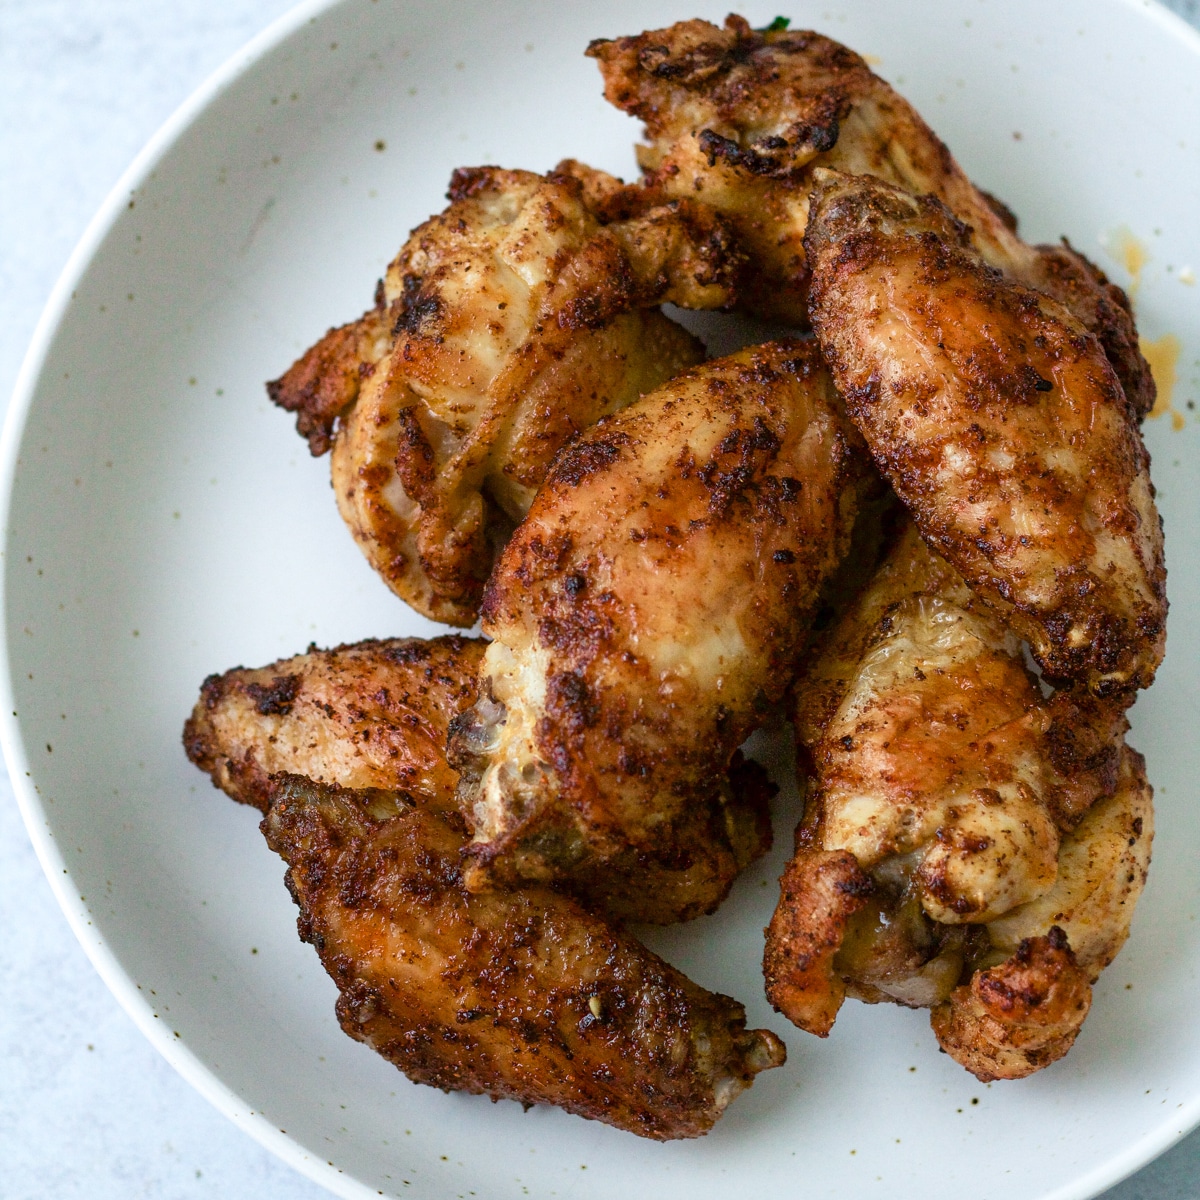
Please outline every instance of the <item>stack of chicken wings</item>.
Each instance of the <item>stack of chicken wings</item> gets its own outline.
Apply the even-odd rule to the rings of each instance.
[[[569,159],[546,176],[488,166],[454,172],[447,209],[413,231],[360,320],[330,331],[268,389],[318,455],[330,450],[335,498],[351,533],[387,586],[423,615],[486,635],[368,641],[208,678],[184,731],[187,755],[233,798],[258,807],[300,913],[299,928],[337,984],[340,1024],[421,1083],[560,1107],[658,1140],[704,1134],[756,1074],[785,1060],[776,1034],[747,1028],[741,1004],[700,988],[645,948],[628,928],[710,914],[770,842],[771,780],[738,747],[784,713],[793,720],[805,801],[763,955],[767,997],[800,1029],[827,1036],[846,997],[927,1008],[939,1045],[981,1080],[1021,1078],[1066,1054],[1088,1013],[1092,984],[1124,942],[1148,868],[1154,816],[1142,756],[1125,744],[1126,710],[1163,658],[1166,608],[1162,537],[1139,424],[1155,396],[1125,295],[1070,245],[1028,246],[1002,203],[976,189],[922,118],[849,48],[778,21],[760,31],[734,15],[591,44],[610,102],[645,122],[641,180],[631,185]],[[790,325],[791,335],[715,360],[660,305],[746,312]]]

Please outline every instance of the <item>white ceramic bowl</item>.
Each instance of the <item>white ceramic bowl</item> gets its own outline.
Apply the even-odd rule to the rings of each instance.
[[[219,72],[147,148],[90,228],[41,322],[5,428],[4,747],[31,835],[65,912],[104,979],[162,1053],[224,1112],[290,1162],[344,1196],[714,1196],[1087,1197],[1134,1170],[1200,1120],[1200,1024],[1193,1019],[1198,967],[1197,662],[1197,426],[1200,289],[1180,281],[1200,265],[1200,38],[1159,8],[1117,0],[795,3],[789,15],[869,53],[940,131],[980,184],[1009,201],[1038,240],[1065,234],[1123,281],[1122,229],[1149,252],[1136,297],[1143,332],[1179,338],[1178,430],[1168,416],[1146,426],[1166,527],[1173,608],[1167,664],[1134,713],[1133,742],[1147,754],[1159,811],[1154,867],[1130,944],[1099,985],[1091,1018],[1069,1058],[1027,1082],[983,1087],[938,1052],[922,1013],[849,1004],[828,1042],[808,1038],[768,1011],[758,972],[762,932],[797,812],[794,789],[780,797],[779,853],[744,879],[718,916],[654,936],[654,944],[702,983],[734,994],[790,1044],[790,1064],[761,1078],[706,1140],[660,1146],[560,1113],[421,1089],[336,1028],[333,986],[294,931],[294,911],[250,811],[226,801],[182,756],[180,726],[206,673],[364,636],[431,631],[388,593],[359,558],[334,509],[323,460],[314,462],[262,388],[326,327],[357,315],[408,229],[440,206],[452,167],[493,162],[545,170],[566,154],[630,175],[636,126],[603,103],[587,41],[725,9],[675,0],[611,0],[602,11],[541,0],[346,2],[298,9]],[[776,14],[756,2],[747,15],[760,25]],[[786,777],[786,752],[767,746]]]

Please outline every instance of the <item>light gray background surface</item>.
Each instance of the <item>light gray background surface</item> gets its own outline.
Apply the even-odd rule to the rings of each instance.
[[[7,777],[0,774],[0,1200],[131,1200],[135,1198],[317,1200],[330,1194],[273,1158],[201,1099],[150,1047],[104,987],[61,916],[27,839]],[[284,0],[0,0],[0,404],[6,404],[39,313],[84,227],[135,153],[192,90],[241,45],[291,6]],[[1199,1132],[1110,1193],[1105,1200],[1190,1200],[1200,1196]],[[1200,0],[1170,0],[1169,6],[1200,27]]]

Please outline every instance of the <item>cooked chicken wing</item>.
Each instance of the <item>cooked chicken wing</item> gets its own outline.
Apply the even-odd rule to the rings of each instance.
[[[554,453],[568,438],[704,357],[701,344],[653,307],[668,300],[701,309],[728,306],[742,262],[723,219],[691,199],[646,206],[625,219],[602,226],[578,177],[483,168],[455,172],[448,208],[414,231],[377,292],[376,307],[354,324],[332,331],[269,388],[276,403],[299,413],[298,426],[318,454],[333,440],[332,476],[339,509],[369,561],[396,593],[431,619],[464,626],[473,624],[497,543],[524,515]]]
[[[459,778],[444,757],[450,719],[475,701],[478,672],[486,641],[448,636],[427,641],[413,638],[363,642],[326,651],[316,650],[257,669],[238,668],[206,680],[193,713],[184,726],[187,756],[233,798],[267,811],[280,774],[289,773],[344,787],[395,790],[426,811],[457,812],[455,793]],[[761,766],[738,755],[730,766],[726,787],[728,798],[718,828],[698,834],[687,857],[653,856],[631,850],[608,863],[605,872],[586,874],[563,882],[591,906],[621,920],[668,925],[712,911],[726,895],[736,875],[770,847],[769,800],[774,790]]]
[[[1016,235],[1016,221],[1003,205],[974,187],[944,145],[911,106],[849,49],[815,32],[783,29],[753,30],[742,17],[729,16],[723,29],[698,19],[632,37],[594,41],[587,52],[599,61],[609,102],[644,121],[649,145],[638,148],[647,188],[658,196],[700,197],[732,220],[756,268],[755,282],[742,303],[769,317],[804,326],[808,264],[803,244],[813,170],[821,166],[878,177],[915,194],[936,194],[969,229],[977,253],[1014,279],[1054,296],[1101,340],[1133,406],[1144,415],[1154,404],[1154,382],[1139,348],[1129,304],[1123,292],[1069,245],[1030,247]]]
[[[781,882],[781,899],[768,932],[764,968],[770,1000],[801,1028],[825,1036],[845,996],[934,1008],[933,1025],[944,1047],[983,1079],[1025,1075],[1066,1053],[1087,1011],[1088,987],[1124,941],[1148,863],[1152,831],[1151,796],[1140,757],[1122,745],[1126,723],[1120,707],[1062,693],[1046,698],[1023,662],[1020,643],[909,525],[864,594],[824,638],[813,666],[797,689],[796,740],[814,778],[795,856]],[[1008,1003],[1019,994],[1026,1010]]]
[[[1149,685],[1163,655],[1167,607],[1161,526],[1149,473],[1149,459],[1118,382],[1098,342],[1054,300],[1002,278],[973,253],[961,224],[933,197],[916,198],[877,180],[818,171],[806,241],[813,272],[810,299],[814,328],[839,390],[879,465],[929,541],[1018,634],[1030,641],[1034,655],[1051,678],[1083,682],[1098,695],[1127,693]]]
[[[736,747],[768,718],[795,671],[819,591],[845,552],[867,466],[854,431],[845,420],[815,345],[793,341],[761,345],[697,368],[591,429],[559,454],[536,501],[497,563],[484,603],[483,628],[494,639],[483,660],[479,703],[454,722],[450,758],[462,768],[461,808],[474,830],[471,888],[515,879],[550,880],[606,872],[608,862],[633,850],[650,858],[689,856],[697,840],[709,845],[728,822],[725,772]]]
[[[662,1140],[703,1135],[759,1071],[784,1063],[785,1047],[769,1030],[746,1030],[744,1009],[735,1000],[703,990],[622,931],[604,923],[568,898],[540,886],[478,896],[460,886],[462,825],[409,805],[395,792],[351,792],[286,775],[262,825],[269,843],[288,862],[287,884],[300,909],[300,936],[314,945],[340,992],[336,1010],[343,1030],[385,1056],[416,1082],[529,1103],[549,1103],[645,1137]]]
[[[315,781],[353,788],[380,788],[402,792],[426,808],[453,812],[458,775],[445,762],[446,731],[452,717],[476,701],[478,670],[487,642],[451,635],[430,640],[407,638],[367,641],[323,651],[311,646],[308,652],[258,669],[237,668],[205,680],[197,703],[184,728],[184,746],[190,760],[213,777],[214,784],[235,799],[266,811],[273,793],[272,776],[284,773],[303,775]]]

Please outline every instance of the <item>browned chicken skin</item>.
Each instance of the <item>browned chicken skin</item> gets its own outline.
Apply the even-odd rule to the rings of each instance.
[[[487,644],[484,640],[451,635],[430,640],[407,638],[372,640],[324,651],[311,647],[308,652],[258,669],[237,668],[205,680],[196,707],[184,726],[184,746],[190,761],[212,776],[214,784],[235,799],[266,811],[273,791],[271,777],[284,772],[343,787],[388,789],[418,797],[423,807],[451,812],[458,775],[445,762],[445,733],[452,718],[476,700],[478,667]]]
[[[324,651],[318,649],[257,669],[238,668],[206,680],[183,733],[186,753],[227,795],[266,811],[281,773],[302,774],[316,781],[350,788],[395,790],[426,811],[457,812],[455,792],[460,776],[446,761],[445,748],[450,720],[474,702],[485,641],[452,635],[430,640],[407,638],[365,642]],[[621,920],[670,925],[711,911],[724,899],[738,873],[768,850],[771,837],[768,802],[775,789],[760,766],[736,755],[724,786],[728,798],[716,829],[699,831],[688,856],[669,857],[630,850],[607,864],[604,872],[584,873],[563,882],[591,906]]]
[[[386,286],[382,279],[377,286],[374,307],[357,320],[328,331],[324,337],[306,351],[280,379],[267,382],[267,391],[272,401],[297,415],[297,430],[307,441],[313,456],[319,456],[331,449],[336,421],[357,399],[365,380],[370,378],[389,355],[393,342],[393,329],[396,318],[396,281],[390,275]]]
[[[359,321],[331,332],[268,389],[276,403],[298,413],[298,427],[316,454],[333,445],[332,476],[339,509],[367,558],[394,591],[429,618],[461,626],[473,625],[498,540],[524,515],[554,453],[568,438],[704,357],[701,344],[653,307],[667,300],[701,309],[728,306],[743,262],[724,220],[694,200],[667,200],[603,225],[588,198],[603,191],[601,173],[585,169],[545,176],[487,167],[455,172],[448,208],[415,229],[377,291],[376,306]]]
[[[908,526],[861,598],[823,638],[806,677],[797,687],[796,739],[813,779],[796,853],[781,882],[781,899],[768,931],[764,963],[768,996],[796,1025],[826,1035],[845,996],[931,1008],[934,1030],[945,1049],[981,1078],[1019,1078],[1067,1053],[1088,1010],[1090,984],[1123,944],[1146,875],[1152,832],[1151,795],[1140,756],[1122,745],[1126,723],[1119,707],[1060,693],[1046,699],[1022,661],[1020,644]]]
[[[738,744],[767,720],[794,673],[821,587],[845,552],[867,465],[812,343],[782,342],[758,346],[695,369],[586,432],[559,455],[528,516],[503,552],[484,602],[484,629],[494,639],[483,661],[480,702],[454,724],[450,758],[463,767],[462,810],[474,829],[472,888],[520,879],[579,878],[628,853],[686,858],[697,843],[709,846],[729,822],[725,771]]]
[[[593,42],[587,52],[601,64],[607,100],[644,122],[649,145],[638,148],[645,188],[655,195],[704,199],[731,220],[756,270],[741,304],[769,317],[804,326],[809,266],[804,245],[813,172],[823,166],[858,175],[869,174],[915,194],[933,193],[970,229],[974,247],[986,261],[1014,279],[1055,297],[1101,341],[1133,406],[1142,415],[1154,405],[1154,382],[1140,352],[1127,297],[1069,245],[1030,247],[1015,234],[1016,221],[1004,207],[975,187],[921,116],[853,51],[817,33],[800,30],[752,30],[743,17],[729,16],[723,29],[698,19],[634,36]]]
[[[1091,1007],[1091,989],[1088,975],[1080,967],[1061,928],[1053,925],[1047,935],[1024,940],[1012,956],[993,968],[975,971],[967,982],[931,1011],[931,1025],[942,1048],[981,1081],[1023,1078],[1063,1057],[1070,1050]]]
[[[406,804],[396,793],[346,791],[287,775],[262,825],[269,843],[288,863],[287,883],[300,910],[301,938],[314,944],[340,992],[336,1010],[344,1031],[378,1051],[418,1083],[529,1103],[547,1103],[657,1141],[703,1135],[759,1071],[784,1063],[785,1047],[770,1031],[745,1029],[745,1011],[735,1000],[703,990],[618,928],[606,924],[563,895],[538,887],[478,896],[461,887],[462,825]]]
[[[929,541],[1031,647],[1039,663],[1052,679],[1081,682],[1098,695],[1119,695],[1150,684],[1164,651],[1167,608],[1161,526],[1140,433],[1101,346],[1063,307],[1040,293],[1009,282],[981,261],[953,216],[933,197],[915,198],[877,180],[818,171],[806,242],[813,271],[810,305],[814,328],[839,390],[879,465]]]
[[[646,1137],[665,1139],[703,1135],[759,1071],[784,1062],[784,1045],[768,1031],[747,1031],[741,1005],[697,987],[627,934],[566,895],[538,887],[477,897],[463,890],[460,877],[467,832],[452,803],[456,777],[441,752],[450,715],[475,694],[475,670],[485,642],[453,636],[433,640],[393,639],[306,653],[258,670],[239,669],[208,679],[184,734],[188,755],[234,798],[265,810],[264,834],[289,865],[288,885],[300,909],[300,936],[314,944],[340,991],[337,1012],[345,1032],[370,1045],[418,1082],[534,1103],[550,1103]],[[637,888],[677,895],[695,880],[658,870],[627,881],[626,911],[662,910],[664,898],[638,901]],[[290,772],[302,768],[328,781],[322,784]]]

